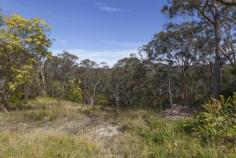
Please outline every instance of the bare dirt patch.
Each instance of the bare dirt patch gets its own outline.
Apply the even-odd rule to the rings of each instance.
[[[191,117],[200,112],[202,110],[198,107],[184,106],[176,105],[172,105],[172,107],[168,108],[161,113],[161,115],[167,118],[178,118]]]
[[[62,133],[69,135],[87,135],[91,137],[98,138],[110,138],[120,133],[119,130],[120,126],[116,124],[108,122],[105,121],[100,118],[95,118],[84,115],[80,119],[72,120],[67,120],[67,118],[52,121],[40,122],[36,122],[18,123],[14,123],[0,124],[0,128],[1,130],[5,130],[11,132],[17,132],[21,133],[30,132],[35,132],[35,131],[43,133],[44,132],[56,131]]]

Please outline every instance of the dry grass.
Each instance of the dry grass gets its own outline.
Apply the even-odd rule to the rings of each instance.
[[[62,158],[66,157],[71,158],[85,158],[89,157],[102,158],[154,158],[162,158],[182,157],[213,158],[236,157],[236,148],[235,144],[204,144],[200,139],[194,138],[184,133],[181,128],[182,123],[189,120],[170,120],[158,118],[154,112],[143,110],[115,110],[109,109],[105,110],[101,107],[92,108],[73,103],[63,101],[59,101],[46,98],[40,98],[35,101],[31,101],[31,110],[5,113],[0,113],[0,157],[7,158],[29,158],[33,157],[38,158]],[[94,131],[99,131],[101,127],[104,128],[114,126],[120,125],[120,134],[111,136],[100,136]]]
[[[56,131],[51,131],[49,132],[36,132],[24,134],[4,132],[0,132],[0,157],[5,158],[32,158],[30,157],[39,158],[51,158],[55,157],[60,158],[68,157],[73,158],[96,157],[95,155],[101,154],[100,152],[98,143],[95,143],[95,141],[88,138],[89,137],[77,136],[70,136],[63,134],[59,133]]]

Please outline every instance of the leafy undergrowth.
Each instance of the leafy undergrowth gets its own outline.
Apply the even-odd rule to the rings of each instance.
[[[163,118],[158,118],[155,112],[143,110],[106,110],[100,107],[95,108],[85,107],[70,102],[60,101],[47,102],[44,107],[43,103],[46,99],[40,99],[32,102],[37,107],[32,110],[4,113],[0,114],[1,123],[0,126],[0,157],[7,157],[28,158],[32,157],[39,158],[58,158],[62,157],[75,158],[97,157],[106,158],[114,157],[127,158],[167,158],[177,157],[186,158],[192,157],[201,158],[213,158],[236,157],[236,151],[235,144],[230,144],[222,142],[217,144],[215,141],[203,141],[200,137],[196,137],[191,134],[187,133],[183,127],[187,124],[191,123],[192,119],[171,120]],[[97,137],[96,132],[91,136],[92,131],[78,132],[80,129],[95,126],[106,128],[107,124],[114,124],[119,125],[119,133],[110,137]],[[25,129],[21,130],[12,130],[8,127],[19,125],[21,123],[33,125],[28,128],[36,128],[37,130],[28,129],[24,132]],[[71,128],[77,132],[66,132],[64,127]],[[49,125],[45,130],[41,130],[40,125]],[[51,128],[54,124],[55,128]]]
[[[211,142],[206,143],[197,137],[193,137],[192,135],[188,134],[184,131],[184,125],[190,121],[189,119],[174,120],[170,120],[162,118],[156,118],[154,114],[146,113],[146,115],[144,111],[139,111],[141,112],[136,112],[136,117],[128,112],[127,115],[123,114],[122,118],[119,119],[123,120],[123,125],[124,135],[123,133],[121,152],[125,157],[154,157],[158,158],[175,157],[183,157],[210,158],[227,158],[236,156],[236,150],[235,146],[227,144],[219,144]]]
[[[213,142],[221,144],[223,143],[226,144],[230,144],[235,146],[236,148],[236,94],[235,92],[233,97],[229,97],[226,99],[222,96],[221,95],[220,100],[213,99],[213,98],[209,100],[209,102],[204,105],[203,108],[204,109],[200,114],[196,116],[184,126],[185,132],[192,134],[192,136],[197,137],[203,141],[206,142]]]

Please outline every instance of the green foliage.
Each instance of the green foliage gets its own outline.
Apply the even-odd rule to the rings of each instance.
[[[105,105],[103,106],[108,105],[109,101],[108,102],[108,97],[102,94],[98,94],[96,97],[96,103],[99,105]]]
[[[236,75],[236,65],[233,65],[231,72],[232,74]]]
[[[68,82],[66,86],[66,91],[65,89],[64,94],[67,96],[64,96],[64,99],[74,102],[78,103],[82,103],[83,97],[82,89],[80,87],[80,81],[74,80],[72,80]]]
[[[221,95],[220,100],[217,100],[212,98],[208,103],[203,106],[203,110],[200,114],[193,118],[193,120],[189,123],[184,126],[186,131],[187,131],[191,133],[195,136],[199,137],[206,141],[210,141],[213,140],[219,142],[226,141],[230,139],[231,141],[235,141],[236,135],[236,93],[234,93],[234,96],[229,98],[225,100],[226,99],[222,96]]]
[[[207,144],[203,141],[197,137],[190,135],[185,134],[181,128],[187,122],[190,120],[177,120],[157,119],[150,114],[148,115],[153,117],[146,118],[144,122],[139,120],[138,121],[138,125],[134,120],[129,122],[129,126],[134,128],[130,128],[123,133],[127,134],[123,138],[121,150],[125,157],[141,157],[139,158],[145,157],[162,158],[171,157],[175,158],[176,157],[180,157],[184,158],[193,157],[204,158],[208,157],[210,158],[231,157],[235,157],[235,152],[233,147],[225,146],[222,144],[218,145],[213,142],[211,144]]]
[[[71,100],[72,101],[79,103],[82,103],[82,91],[80,87],[76,87],[73,91],[73,92]]]
[[[9,101],[11,104],[18,105],[18,106],[26,103],[25,102],[23,99],[24,94],[23,93],[19,91],[20,92],[15,92],[10,96]]]
[[[4,17],[3,26],[0,31],[0,72],[1,76],[0,77],[1,85],[0,89],[3,93],[0,98],[2,104],[7,105],[14,103],[19,103],[20,100],[25,100],[19,97],[23,93],[22,88],[33,78],[35,66],[40,63],[43,58],[49,58],[51,54],[47,50],[51,43],[50,39],[47,37],[47,33],[50,29],[48,25],[43,20],[36,18],[31,19],[27,19],[21,16],[17,15],[13,15],[5,18]]]

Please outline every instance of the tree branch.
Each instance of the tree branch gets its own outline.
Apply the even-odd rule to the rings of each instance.
[[[206,19],[208,20],[206,21],[208,21],[212,24],[214,24],[214,21],[209,17],[205,14],[205,11],[209,3],[209,0],[207,0],[205,4],[202,9],[201,9],[197,7],[196,8],[201,15]]]
[[[225,5],[232,6],[236,6],[236,0],[215,0],[218,2]]]

